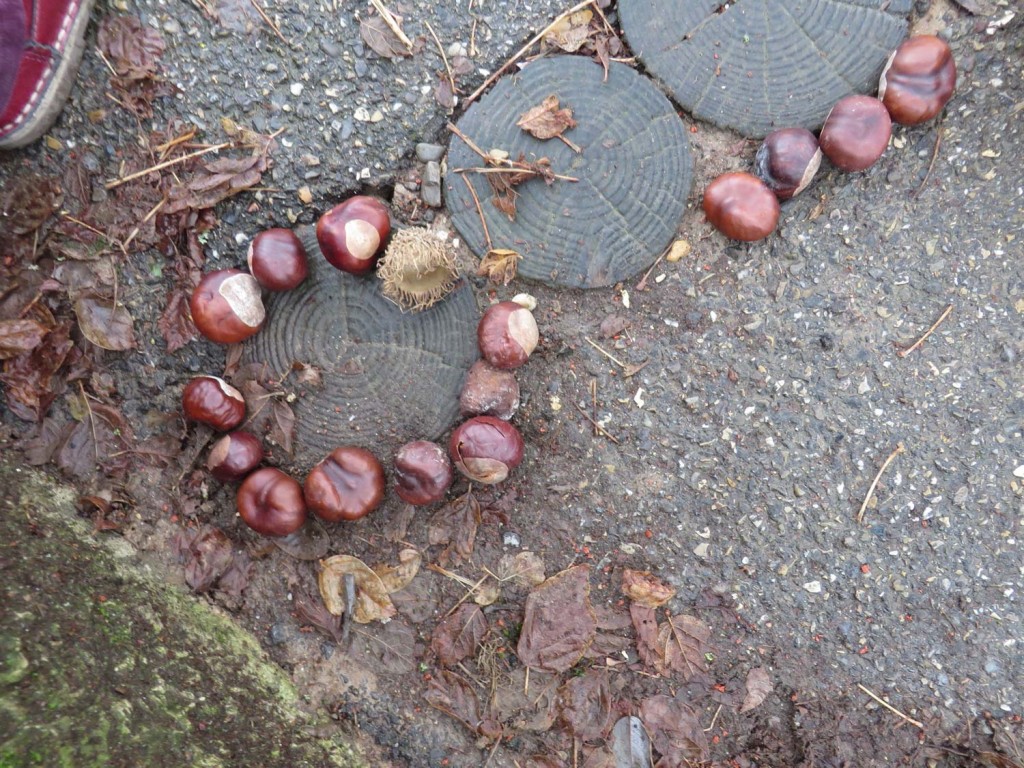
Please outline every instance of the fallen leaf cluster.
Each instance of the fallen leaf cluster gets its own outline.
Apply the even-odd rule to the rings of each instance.
[[[140,118],[148,118],[153,116],[152,103],[155,98],[170,92],[170,88],[158,76],[160,59],[165,49],[165,43],[160,32],[143,24],[136,16],[108,15],[103,17],[97,35],[97,44],[105,60],[112,70],[111,85],[118,94],[121,102]]]
[[[570,53],[578,53],[590,56],[603,66],[606,80],[611,59],[622,55],[624,51],[622,41],[608,24],[603,15],[590,9],[582,9],[563,18],[549,29],[543,40],[545,46]],[[602,9],[611,4],[606,0],[597,4]]]

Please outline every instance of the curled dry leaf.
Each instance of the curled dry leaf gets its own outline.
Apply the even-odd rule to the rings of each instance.
[[[652,575],[650,572],[625,569],[622,576],[622,591],[633,602],[648,608],[657,608],[669,601],[676,594],[676,589],[671,587]]]
[[[27,319],[0,320],[0,360],[6,360],[32,350],[40,344],[50,329],[35,320]]]
[[[499,563],[498,575],[501,581],[511,580],[520,586],[527,588],[532,588],[542,583],[545,579],[544,565],[542,560],[534,553],[530,551],[524,551],[514,554],[507,554],[502,557]]]
[[[405,548],[399,552],[399,566],[381,565],[377,566],[373,569],[380,578],[388,593],[396,592],[406,587],[419,571],[423,556],[416,550],[412,548]]]
[[[744,713],[754,709],[762,703],[772,691],[773,687],[767,671],[762,667],[752,668],[748,673],[745,684],[746,693],[739,713]]]
[[[334,615],[341,615],[344,611],[343,582],[345,574],[352,574],[355,580],[357,592],[356,606],[352,618],[359,623],[369,623],[373,621],[386,621],[395,616],[397,612],[380,577],[362,561],[352,555],[336,555],[321,561],[321,570],[318,576],[318,583],[321,595],[329,612]]]
[[[590,23],[593,17],[593,11],[585,9],[571,14],[550,27],[544,37],[544,41],[553,46],[570,53],[575,52],[581,48],[590,36]]]
[[[689,706],[675,698],[664,695],[655,695],[643,701],[640,708],[640,716],[649,734],[655,750],[662,755],[657,764],[658,768],[682,768],[703,762],[708,756],[708,742],[702,726],[695,713]]]
[[[568,670],[580,660],[594,639],[597,622],[590,600],[589,567],[581,565],[572,567],[553,576],[536,587],[527,597],[524,619],[517,648],[518,657],[526,666],[558,673]]]
[[[513,249],[492,248],[481,260],[477,272],[478,276],[485,277],[491,282],[496,284],[507,285],[515,278],[517,271],[517,265],[521,255]],[[514,203],[513,205],[513,217],[514,215]]]
[[[545,140],[561,136],[567,129],[576,127],[577,123],[573,118],[573,111],[569,108],[559,108],[559,96],[552,94],[545,98],[541,104],[532,108],[521,115],[516,125],[529,133],[537,139]]]

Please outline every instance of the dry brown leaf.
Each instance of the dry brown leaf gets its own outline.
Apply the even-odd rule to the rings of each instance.
[[[657,638],[657,651],[661,661],[655,665],[659,673],[666,676],[677,671],[685,681],[691,679],[699,674],[707,671],[707,660],[705,655],[709,649],[706,643],[710,636],[710,630],[708,626],[695,617],[680,614],[669,618],[669,620],[659,626]]]
[[[611,719],[612,696],[606,669],[591,668],[581,676],[572,678],[562,686],[560,698],[561,706],[561,717],[572,733],[582,741],[593,741],[603,738],[612,725]]]
[[[574,52],[580,49],[590,36],[590,23],[593,17],[593,11],[584,9],[571,14],[550,27],[544,37],[544,41],[567,52]]]
[[[389,594],[401,590],[409,584],[419,571],[422,560],[421,554],[413,548],[405,548],[399,552],[399,566],[381,565],[375,566],[373,569],[380,578]]]
[[[428,540],[431,546],[443,544],[448,546],[439,560],[458,563],[472,554],[474,547],[477,530],[481,519],[481,511],[479,503],[473,494],[466,493],[445,505],[431,517],[428,528]]]
[[[491,283],[507,285],[515,278],[517,271],[517,265],[521,255],[514,250],[510,249],[493,248],[482,258],[476,275],[487,278]],[[512,215],[514,218],[514,201]]]
[[[470,731],[476,732],[481,719],[481,712],[478,699],[471,683],[459,675],[449,670],[440,670],[439,674],[432,675],[428,689],[424,695],[428,703],[435,708],[462,722]]]
[[[35,320],[27,319],[0,320],[0,360],[5,360],[30,351],[39,345],[50,329]]]
[[[474,654],[488,631],[488,623],[480,607],[476,605],[463,604],[451,615],[445,618],[436,628],[431,642],[431,649],[437,656],[440,663],[445,666],[453,666],[464,659]]]
[[[122,351],[134,348],[137,344],[134,333],[133,318],[123,306],[115,306],[112,299],[88,291],[76,298],[73,307],[82,333],[91,342],[104,349],[115,351]]]
[[[756,708],[761,704],[772,691],[773,687],[767,671],[761,666],[750,670],[747,675],[745,684],[746,692],[742,705],[739,710],[741,714]]]
[[[364,42],[378,55],[385,58],[392,59],[411,56],[412,52],[406,47],[395,33],[380,16],[371,16],[363,18],[360,22],[360,35]]]
[[[355,612],[352,618],[359,623],[369,623],[373,621],[386,621],[395,616],[397,612],[380,577],[362,561],[352,555],[335,555],[320,562],[321,570],[318,576],[318,583],[321,595],[329,612],[335,615],[340,615],[344,612],[343,583],[345,574],[350,573],[355,579],[357,595]]]
[[[676,589],[671,587],[652,575],[650,572],[625,569],[622,578],[622,591],[633,602],[648,608],[657,608],[669,601],[676,593]]]
[[[559,108],[559,96],[552,94],[545,98],[541,104],[532,108],[521,115],[516,125],[538,139],[545,140],[561,136],[564,131],[577,125],[570,108]]]
[[[558,673],[568,670],[580,660],[594,639],[597,621],[590,600],[589,567],[580,564],[556,574],[532,590],[526,601],[524,619],[517,648],[520,661],[527,666]]]
[[[543,561],[534,553],[530,551],[523,551],[513,555],[508,553],[502,557],[499,563],[498,574],[501,581],[511,580],[522,587],[531,588],[537,586],[545,580],[545,571]]]
[[[655,749],[661,756],[656,768],[681,768],[701,763],[707,759],[709,747],[702,725],[693,710],[686,704],[677,699],[664,695],[656,695],[644,700],[641,705],[639,714],[646,728]]]

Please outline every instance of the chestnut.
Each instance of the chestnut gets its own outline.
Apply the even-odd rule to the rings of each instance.
[[[249,270],[262,287],[272,291],[285,291],[293,289],[303,282],[308,275],[307,255],[302,243],[292,230],[283,228],[272,228],[259,233],[251,242],[248,250],[247,259]]]
[[[719,176],[709,184],[704,193],[703,208],[708,221],[717,229],[731,239],[750,242],[766,238],[776,227],[780,212],[779,202],[775,194],[756,176],[743,172],[731,172]]]
[[[509,423],[490,416],[477,416],[466,421],[454,430],[449,440],[449,453],[457,469],[470,480],[486,484],[495,484],[504,481],[511,470],[522,462],[524,442],[518,430]]]
[[[198,376],[189,381],[182,392],[182,405],[185,416],[190,420],[206,424],[218,431],[228,431],[238,426],[245,417],[246,405],[241,392],[219,377],[209,376]]]
[[[497,369],[484,360],[478,360],[470,368],[460,396],[460,411],[463,416],[488,415],[507,421],[516,413],[520,403],[520,389],[514,374],[510,371]]]
[[[885,106],[877,99],[862,95],[852,95],[840,99],[828,114],[819,135],[819,144],[822,151],[837,168],[849,172],[866,170],[879,159],[887,147],[891,133],[891,119]]]
[[[908,38],[901,43],[889,58],[880,77],[878,92],[878,99],[882,101],[894,122],[905,125],[917,125],[933,118],[941,111],[953,94],[956,83],[956,66],[949,44],[934,35],[920,35]]]
[[[237,509],[244,522],[252,529],[266,536],[285,537],[298,531],[305,522],[307,514],[301,486],[296,480],[277,468],[265,467],[249,474],[238,489],[236,496]]]
[[[402,446],[395,455],[394,463],[395,477],[395,491],[402,500],[411,505],[426,505],[442,500],[453,480],[453,472],[451,462],[442,448],[435,443],[423,440],[418,440]]]
[[[391,228],[389,210],[383,203],[375,198],[366,196],[354,196],[324,213],[317,222],[316,235],[320,248],[328,262],[338,269],[356,275],[366,274],[373,269],[377,257],[383,250],[387,243]]]
[[[221,343],[238,343],[250,337],[260,330],[265,318],[265,310],[262,302],[259,285],[252,275],[237,269],[222,269],[204,275],[192,294],[190,305],[192,317],[200,333],[210,340]]]
[[[477,331],[479,349],[485,360],[498,369],[514,369],[524,364],[538,344],[539,332],[534,316],[530,310],[513,301],[503,301],[488,307],[481,318]]]
[[[383,499],[385,484],[383,468],[374,455],[368,450],[352,446],[343,446],[336,449],[310,471],[306,478],[303,489],[307,505],[321,518],[333,522],[362,518],[377,507]]]
[[[787,200],[800,193],[810,184],[820,165],[822,155],[816,137],[809,130],[802,128],[788,128],[772,132],[765,137],[755,156],[755,173],[780,200]]]
[[[262,461],[264,453],[260,440],[251,433],[243,431],[234,431],[222,437],[215,442],[208,455],[207,468],[215,478],[224,482],[241,480]]]

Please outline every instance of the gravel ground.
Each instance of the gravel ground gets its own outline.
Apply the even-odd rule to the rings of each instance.
[[[1024,235],[1024,26],[991,27],[1013,4],[996,2],[991,16],[973,16],[951,2],[917,3],[914,26],[950,38],[960,71],[957,92],[939,124],[897,129],[883,160],[862,174],[824,170],[808,193],[784,205],[778,233],[752,246],[728,242],[707,225],[699,211],[702,186],[723,170],[750,168],[756,144],[682,115],[692,132],[696,187],[679,231],[693,248],[682,261],[657,264],[642,291],[635,281],[592,293],[516,284],[497,290],[501,299],[525,289],[537,296],[542,347],[519,376],[525,403],[517,418],[528,444],[525,463],[498,495],[511,519],[505,528],[481,527],[477,561],[520,548],[540,553],[550,573],[578,562],[592,563],[596,589],[614,607],[620,567],[649,569],[678,589],[674,611],[699,611],[713,629],[716,679],[734,688],[754,666],[769,669],[775,692],[760,711],[717,717],[714,697],[694,700],[703,723],[715,722],[715,757],[762,765],[923,764],[916,732],[860,694],[859,683],[926,727],[928,743],[942,743],[986,713],[1011,723],[1024,712],[1022,525],[1024,521],[1024,271],[1021,267]],[[425,42],[419,54],[392,62],[371,54],[359,38],[356,3],[298,3],[268,9],[287,45],[241,3],[221,2],[222,15],[252,29],[234,32],[186,2],[115,4],[164,35],[161,71],[176,93],[157,100],[155,118],[138,122],[111,106],[105,65],[90,47],[71,103],[46,144],[0,158],[0,183],[28,170],[58,174],[85,155],[102,178],[116,177],[121,148],[174,117],[196,124],[207,141],[218,142],[221,116],[269,133],[284,128],[262,191],[217,206],[220,224],[205,241],[209,268],[238,264],[245,240],[262,227],[313,223],[321,212],[355,191],[418,194],[417,142],[445,144],[448,115],[433,96],[441,63],[427,20],[449,55],[475,53],[463,86],[469,91],[565,7],[550,1],[461,3],[405,2],[405,29]],[[429,765],[453,748],[452,765],[480,765],[485,757],[456,726],[419,702],[424,681],[412,670],[396,676],[299,630],[287,597],[309,574],[279,553],[261,560],[238,615],[307,690],[310,698],[356,720],[381,750],[380,764]],[[124,266],[124,299],[136,318],[141,350],[107,360],[118,374],[123,405],[145,435],[153,411],[175,412],[180,384],[196,371],[220,371],[223,352],[200,342],[168,355],[155,326],[167,288],[144,253]],[[174,579],[181,577],[165,546],[173,527],[150,510],[126,534]],[[415,616],[441,616],[457,595],[437,574],[424,574]],[[373,559],[396,506],[389,502],[376,521],[365,521],[345,544]],[[211,487],[199,516],[241,537],[227,492]],[[921,348],[898,355],[942,317],[942,322]],[[873,480],[897,448],[865,510],[856,519]],[[498,752],[492,765],[515,765],[515,744]],[[611,439],[596,434],[579,410],[593,411]],[[614,315],[623,332],[605,339],[599,326]],[[854,756],[820,743],[846,736]],[[415,206],[420,220],[444,215]],[[482,307],[491,289],[475,281]],[[24,427],[0,410],[13,434]],[[109,109],[100,123],[86,116]]]

